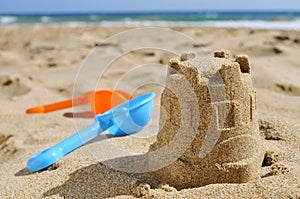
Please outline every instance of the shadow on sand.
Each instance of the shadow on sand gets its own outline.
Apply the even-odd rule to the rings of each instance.
[[[133,173],[129,173],[112,169],[112,167],[126,165],[126,163],[139,160],[144,158],[145,155],[131,156],[123,157],[110,160],[94,164],[77,170],[69,175],[69,179],[63,184],[59,186],[55,187],[48,191],[43,194],[43,197],[48,197],[54,195],[58,195],[64,198],[99,198],[114,197],[122,195],[134,195],[133,191],[138,185],[142,183],[146,183],[151,185],[151,187],[157,187],[158,181],[149,173],[139,174]]]

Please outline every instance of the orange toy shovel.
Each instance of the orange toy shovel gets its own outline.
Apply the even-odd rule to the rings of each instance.
[[[105,112],[112,108],[133,98],[133,96],[128,93],[124,91],[118,90],[100,90],[98,91],[92,91],[85,93],[82,95],[80,97],[54,103],[35,107],[27,109],[26,112],[28,114],[42,113],[46,113],[54,111],[63,109],[82,105],[89,104],[91,109],[91,112],[87,112],[82,114],[90,114],[94,115]]]

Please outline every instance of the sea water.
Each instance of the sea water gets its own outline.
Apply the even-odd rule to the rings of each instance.
[[[225,11],[227,12],[213,11],[204,11],[200,12],[137,12],[129,13],[131,12],[123,13],[67,13],[45,14],[0,14],[0,26],[40,25],[66,25],[72,27],[91,25],[110,26],[108,27],[121,26],[131,27],[152,26],[171,26],[194,27],[217,27],[240,28],[280,29],[291,30],[300,30],[300,11],[272,12],[267,11],[239,12],[235,11],[233,12]]]

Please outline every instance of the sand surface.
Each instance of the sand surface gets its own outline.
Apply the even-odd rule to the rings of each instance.
[[[128,29],[120,28],[86,27],[78,28],[56,27],[1,27],[0,32],[0,154],[0,198],[132,198],[136,197],[177,198],[300,198],[300,39],[300,33],[291,31],[234,29],[194,28],[175,28],[175,30],[184,33],[197,41],[199,45],[191,45],[182,40],[174,40],[171,35],[158,34],[152,40],[171,48],[197,50],[204,47],[207,53],[212,53],[216,50],[227,49],[236,54],[248,54],[251,60],[253,85],[257,92],[257,99],[260,133],[264,140],[263,146],[265,158],[260,171],[260,178],[247,183],[237,184],[212,184],[197,188],[177,190],[167,185],[156,185],[149,175],[130,174],[110,168],[111,164],[121,158],[126,158],[127,153],[111,151],[109,147],[113,146],[121,151],[126,151],[133,155],[139,155],[147,152],[148,148],[155,140],[157,125],[153,124],[144,132],[132,137],[106,139],[106,134],[89,144],[68,155],[48,170],[32,174],[28,173],[26,166],[27,159],[41,150],[51,146],[89,124],[93,123],[93,119],[64,117],[65,112],[72,112],[72,108],[45,115],[25,115],[25,110],[29,107],[70,98],[73,93],[73,85],[81,65],[94,47],[111,36]],[[144,82],[163,82],[166,74],[166,68],[160,65],[167,65],[169,56],[165,52],[148,49],[130,52],[115,61],[101,78],[101,82],[95,86],[100,89],[112,89],[125,72],[136,66],[149,65],[141,70],[124,79],[117,87],[132,92],[136,95],[148,91],[154,91],[159,94],[164,86],[155,84],[142,86]],[[122,53],[129,46],[138,44],[144,38],[142,33],[134,43],[127,43],[123,40],[118,43],[108,43],[101,46],[97,53],[113,57],[117,52]],[[91,89],[99,76],[95,70],[85,73],[86,81],[90,80],[93,84],[78,85],[75,94]],[[156,110],[153,120],[158,122],[158,115]],[[87,107],[73,110],[76,111],[86,110]],[[89,60],[96,65],[98,60]],[[159,104],[159,96],[154,100]],[[84,82],[84,77],[79,82]]]

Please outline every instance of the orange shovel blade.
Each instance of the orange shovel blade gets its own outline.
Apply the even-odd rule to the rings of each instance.
[[[127,101],[133,98],[133,96],[126,92],[118,90],[100,90],[102,91],[97,91],[93,93],[90,94],[89,99],[90,104],[91,108],[91,111],[95,113],[96,114],[103,113],[118,105]]]

